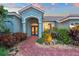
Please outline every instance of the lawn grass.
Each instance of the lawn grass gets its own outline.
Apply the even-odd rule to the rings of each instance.
[[[6,47],[0,46],[0,56],[7,56],[8,54],[8,49],[4,48]]]

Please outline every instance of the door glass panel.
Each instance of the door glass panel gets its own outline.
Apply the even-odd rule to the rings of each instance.
[[[38,26],[32,26],[32,30],[31,28],[32,32],[32,35],[37,35],[38,33]]]
[[[32,26],[32,34],[34,34],[34,26]]]
[[[38,32],[38,27],[35,27],[36,32],[35,30],[37,36]]]

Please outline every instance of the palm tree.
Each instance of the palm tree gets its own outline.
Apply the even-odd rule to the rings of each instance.
[[[6,20],[8,12],[5,8],[4,10],[4,6],[0,6],[0,32],[4,32],[5,28],[6,28],[4,24],[4,20]]]

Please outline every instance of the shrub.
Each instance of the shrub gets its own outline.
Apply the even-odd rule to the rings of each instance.
[[[51,32],[52,39],[57,38],[57,36],[60,34],[56,32],[55,32]]]
[[[4,28],[4,33],[11,33],[10,30],[11,29],[6,28],[5,30]]]
[[[0,31],[0,35],[6,34],[10,34],[10,32],[11,34],[10,29],[6,28],[6,29],[3,30],[5,31]]]
[[[46,43],[50,44],[50,43],[52,40],[52,38],[50,34],[46,32],[45,31],[42,35],[42,37],[35,42],[37,42],[41,44]]]
[[[40,44],[43,44],[44,43],[44,39],[43,38],[39,38],[36,42]]]
[[[44,40],[44,42],[49,43],[53,40],[52,39],[51,35],[47,33],[43,33],[42,37]]]
[[[24,41],[27,37],[28,36],[24,33],[16,33],[10,34],[11,33],[7,34],[0,35],[0,45],[3,45],[9,48],[22,41],[23,39]]]
[[[13,33],[13,35],[17,40],[19,42],[25,40],[27,37],[26,33],[18,32],[17,33]]]
[[[52,28],[54,29],[51,29],[43,32],[46,33],[51,34],[52,39],[57,38],[58,35],[57,28]]]
[[[66,29],[59,29],[56,31],[60,34],[57,35],[57,42],[59,43],[66,44],[70,44],[71,40],[68,34],[68,30]]]
[[[71,27],[71,30],[79,30],[79,25],[75,25],[72,29]]]
[[[79,30],[72,30],[72,28],[69,32],[69,36],[71,37],[72,43],[74,45],[79,45]]]
[[[7,47],[12,47],[15,43],[16,45],[16,40],[14,36],[11,35],[13,34],[5,34],[0,36],[2,37],[0,38],[3,45]]]

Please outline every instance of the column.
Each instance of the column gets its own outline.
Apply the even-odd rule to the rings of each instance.
[[[42,34],[42,23],[39,23],[39,38],[41,38]]]
[[[23,26],[23,33],[26,33],[26,24],[25,20],[22,22]]]

